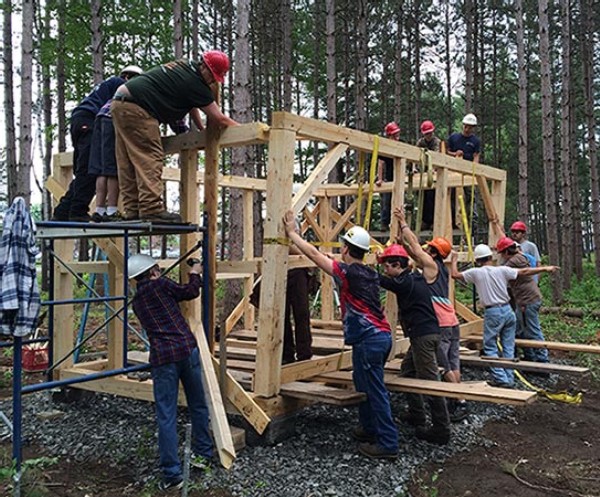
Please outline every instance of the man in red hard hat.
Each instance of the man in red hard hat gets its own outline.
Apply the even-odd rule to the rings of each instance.
[[[394,162],[392,158],[386,157],[381,157],[378,162],[378,173],[376,183],[377,186],[381,186],[384,181],[393,181],[393,169]],[[381,209],[380,213],[381,225],[381,229],[385,231],[389,228],[391,217],[391,193],[381,193]],[[385,137],[399,142],[401,130],[400,127],[396,122],[392,121],[387,124],[384,128]]]
[[[421,123],[420,130],[422,135],[419,139],[416,144],[417,147],[436,152],[443,152],[444,144],[434,133],[436,129],[434,123],[430,120],[426,120]],[[422,226],[423,229],[431,229],[433,225],[434,220],[435,190],[428,189],[423,192],[423,203]]]
[[[408,265],[409,256],[406,250],[400,244],[391,244],[377,258],[379,263],[383,265],[384,273],[379,280],[382,287],[396,295],[403,331],[410,341],[410,346],[402,362],[399,376],[434,381],[439,380],[438,375],[437,350],[440,338],[440,330],[432,302],[430,290],[424,277],[419,273],[411,271]],[[416,427],[416,436],[431,443],[443,445],[450,441],[450,424],[445,398],[428,396],[427,401],[431,412],[432,426],[427,428],[426,413],[422,395],[407,394],[408,411],[400,417],[405,422]]]
[[[453,305],[449,297],[449,273],[443,262],[452,251],[452,244],[444,237],[436,237],[426,243],[425,250],[421,245],[417,236],[408,226],[403,209],[397,207],[393,214],[399,225],[398,243],[404,243],[408,253],[422,271],[423,276],[430,290],[432,303],[441,332],[439,345],[437,351],[437,360],[439,365],[443,370],[443,377],[444,381],[455,383],[461,383],[459,346],[460,335],[459,322]],[[468,409],[465,400],[458,401],[447,399],[451,422],[458,422],[468,417]]]
[[[516,337],[530,340],[545,341],[541,327],[539,316],[542,300],[542,296],[536,281],[530,276],[524,275],[509,283],[517,319]],[[526,255],[520,252],[518,243],[508,237],[503,237],[497,243],[496,249],[505,266],[519,269],[530,267],[530,263]],[[524,348],[524,355],[526,360],[538,362],[548,362],[548,350],[544,348]]]
[[[537,267],[541,265],[541,257],[537,245],[527,239],[527,227],[525,223],[521,221],[516,221],[510,226],[511,238],[520,245],[521,251],[535,259],[536,263],[534,267]],[[533,278],[537,283],[538,279],[537,276]]]
[[[115,130],[119,183],[125,212],[123,217],[127,220],[137,219],[165,223],[178,223],[182,221],[180,215],[166,211],[162,195],[163,191],[162,175],[164,155],[159,124],[164,123],[175,125],[189,114],[199,130],[204,128],[200,114],[201,110],[207,117],[210,124],[220,126],[233,126],[239,123],[222,113],[215,101],[211,85],[223,82],[230,65],[227,55],[219,51],[212,50],[203,53],[199,61],[182,59],[156,67],[120,86],[114,96],[111,108]]]

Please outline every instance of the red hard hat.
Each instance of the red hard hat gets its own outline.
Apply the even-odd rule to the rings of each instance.
[[[442,237],[436,237],[427,243],[427,245],[434,247],[441,256],[444,259],[449,255],[452,250],[452,246],[448,240]]]
[[[423,121],[420,127],[421,133],[424,134],[430,133],[434,131],[435,131],[435,126],[432,121],[428,120],[424,120],[426,121]]]
[[[516,242],[512,239],[508,237],[502,237],[497,243],[496,248],[497,252],[502,252],[511,247],[515,246]]]
[[[217,82],[222,83],[224,82],[225,75],[230,67],[229,57],[223,52],[215,50],[211,50],[203,53],[202,55],[204,63],[209,69]]]
[[[399,126],[396,122],[393,121],[385,125],[384,131],[387,136],[392,136],[398,133],[400,133],[401,130]]]
[[[383,263],[387,258],[394,257],[403,257],[408,259],[409,256],[407,252],[404,247],[398,244],[392,244],[385,248],[383,252],[377,255],[377,259],[378,263]]]
[[[526,232],[527,230],[527,228],[524,222],[520,221],[517,221],[513,223],[510,228],[511,231],[521,231]]]

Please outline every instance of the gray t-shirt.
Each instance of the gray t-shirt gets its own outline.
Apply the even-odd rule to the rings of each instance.
[[[521,251],[526,254],[530,255],[535,258],[536,262],[538,265],[541,263],[541,259],[539,251],[537,245],[529,240],[524,240],[520,245]],[[539,279],[539,275],[534,275],[533,280],[537,283]],[[535,267],[537,266],[532,266]]]
[[[484,266],[466,270],[462,274],[467,283],[473,283],[476,287],[481,303],[485,307],[509,303],[508,286],[508,282],[518,277],[518,270],[507,266]]]

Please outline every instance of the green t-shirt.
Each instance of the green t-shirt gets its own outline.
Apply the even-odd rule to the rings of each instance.
[[[181,59],[172,69],[164,65],[156,67],[141,75],[131,79],[126,85],[137,104],[146,110],[161,123],[171,123],[181,119],[193,109],[206,106],[215,101],[211,90],[200,74],[198,62]]]

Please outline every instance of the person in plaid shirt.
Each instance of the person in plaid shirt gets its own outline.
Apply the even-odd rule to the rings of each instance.
[[[158,428],[158,439],[160,463],[163,478],[160,489],[180,488],[183,482],[182,469],[178,453],[177,416],[177,403],[180,380],[183,385],[192,424],[192,465],[199,464],[199,459],[209,459],[212,455],[212,442],[208,429],[208,409],[203,389],[201,364],[196,340],[178,305],[182,301],[198,298],[202,282],[200,261],[192,266],[187,284],[179,284],[168,278],[162,276],[156,261],[147,255],[137,254],[130,257],[128,264],[128,277],[136,279],[137,289],[132,304],[135,313],[150,341],[150,352],[149,361],[151,366]]]

